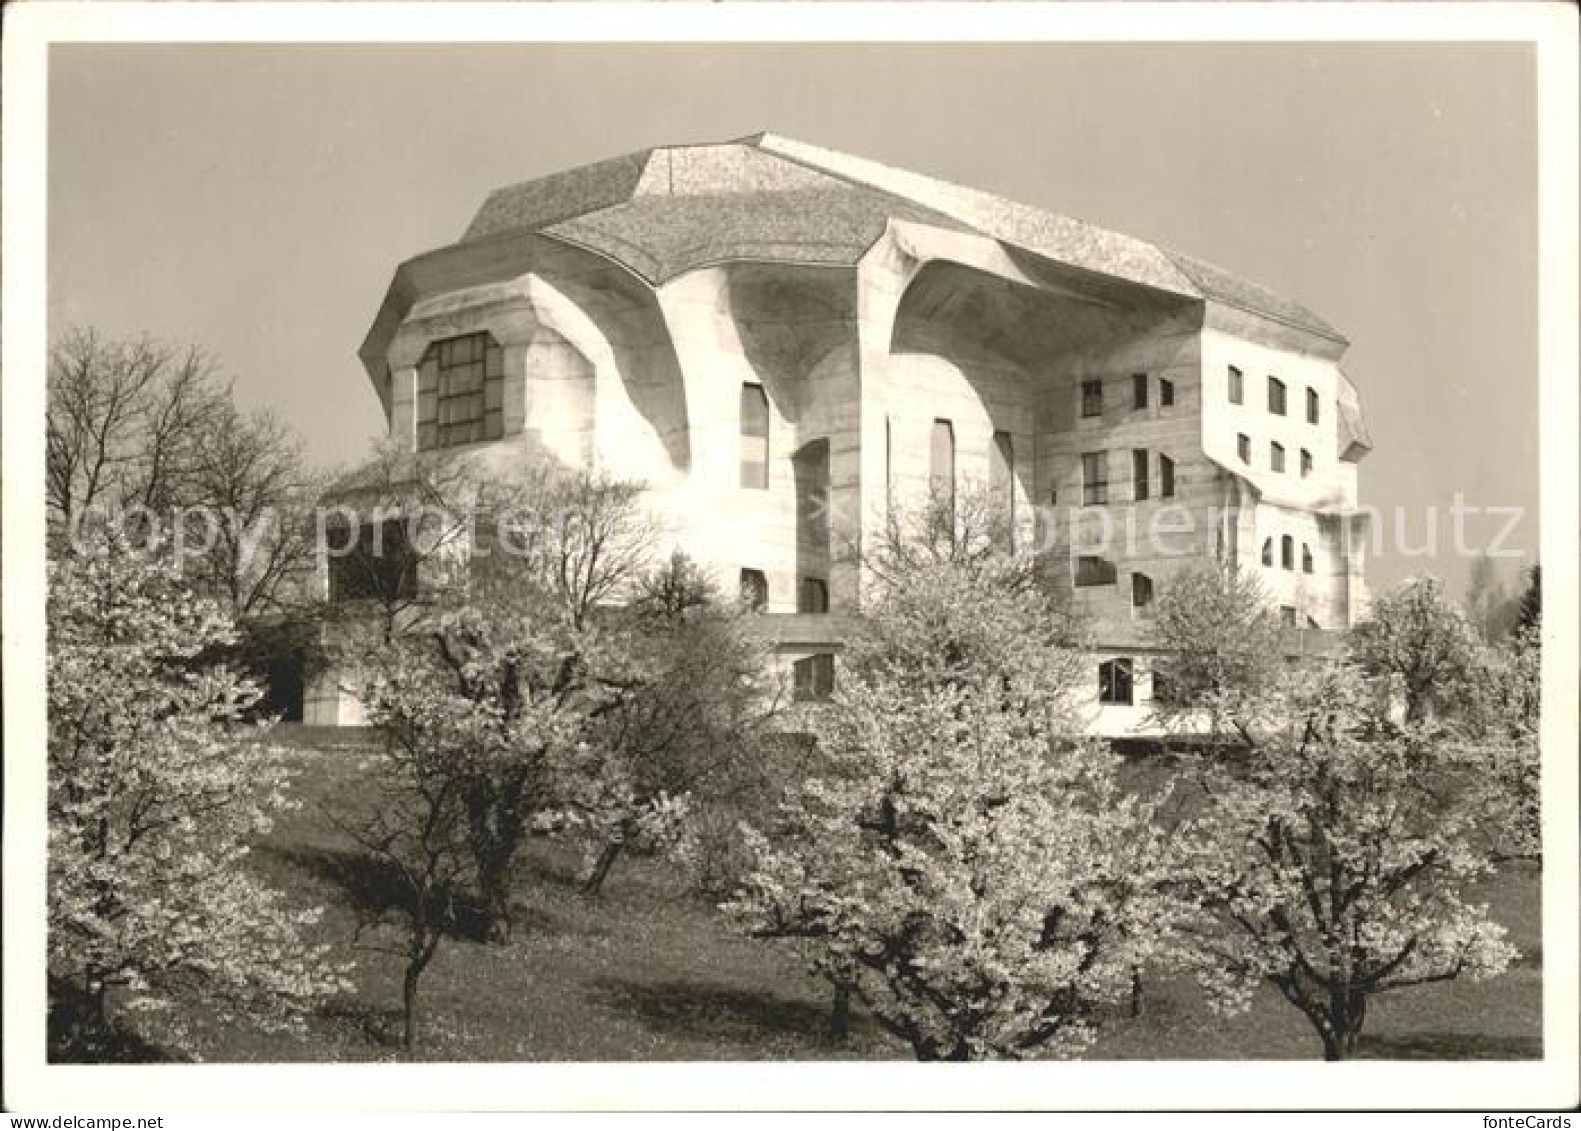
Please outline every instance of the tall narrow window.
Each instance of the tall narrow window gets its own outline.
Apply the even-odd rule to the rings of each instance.
[[[1274,564],[1273,538],[1266,539],[1262,547],[1261,556],[1261,561],[1264,566],[1271,568]]]
[[[1175,391],[1174,381],[1162,377],[1159,382],[1160,392],[1160,406],[1165,407],[1170,407],[1174,405]]]
[[[503,434],[503,357],[501,349],[485,331],[435,342],[425,352],[418,370],[417,437],[419,450],[448,447],[489,439],[500,439]]]
[[[1152,579],[1147,575],[1137,572],[1132,572],[1132,605],[1137,608],[1145,608],[1153,603],[1154,595],[1154,587]]]
[[[1285,415],[1287,410],[1286,399],[1286,385],[1276,377],[1270,376],[1268,380],[1268,411],[1274,414]]]
[[[1101,704],[1128,705],[1133,704],[1133,661],[1128,658],[1119,658],[1099,664],[1099,700]]]
[[[1292,536],[1286,535],[1281,537],[1281,567],[1286,570],[1294,570],[1294,540]]]
[[[1281,622],[1283,627],[1294,628],[1297,624],[1297,609],[1293,606],[1281,606],[1280,610],[1281,616]]]
[[[955,510],[955,439],[951,422],[944,419],[936,419],[933,424],[930,446],[930,481],[931,503],[940,510],[942,516],[947,517],[953,530]]]
[[[884,451],[885,461],[884,475],[886,518],[893,509],[892,420],[886,415],[885,422],[885,447]]]
[[[824,579],[810,577],[803,580],[799,596],[799,612],[811,614],[823,614],[829,611],[829,603],[827,583]]]
[[[1148,407],[1149,399],[1149,377],[1144,372],[1132,375],[1133,391],[1133,409],[1144,409]]]
[[[1132,450],[1132,475],[1135,500],[1140,501],[1148,499],[1150,486],[1149,479],[1149,453],[1145,450]]]
[[[1320,416],[1320,405],[1319,396],[1316,390],[1309,387],[1306,391],[1306,417],[1309,424],[1319,424]]]
[[[1240,459],[1243,463],[1251,464],[1251,442],[1250,437],[1245,434],[1239,434],[1237,440],[1237,452]]]
[[[1314,467],[1314,461],[1311,452],[1306,449],[1302,449],[1300,453],[1300,464],[1302,477],[1306,477],[1312,474]]]
[[[1285,448],[1278,442],[1271,442],[1270,449],[1270,465],[1272,470],[1276,472],[1283,472],[1285,468]]]
[[[763,386],[753,383],[744,383],[741,388],[740,401],[740,486],[749,489],[767,489],[769,474],[769,406]]]
[[[1230,403],[1239,405],[1244,403],[1244,381],[1242,371],[1234,366],[1228,366],[1228,398]]]
[[[818,701],[828,699],[833,692],[834,682],[834,656],[829,653],[817,653],[793,662],[793,698],[798,701]]]
[[[1175,493],[1175,464],[1172,458],[1161,454],[1159,458],[1159,493],[1161,498],[1173,498]]]
[[[990,489],[996,513],[993,517],[996,537],[1006,551],[1014,551],[1015,522],[1014,453],[1013,438],[1009,432],[996,431],[993,436],[993,443],[991,452]]]
[[[744,568],[740,571],[739,590],[741,603],[748,610],[754,612],[763,612],[767,609],[769,593],[766,575],[760,569]]]
[[[1083,505],[1102,505],[1108,503],[1108,469],[1107,452],[1082,453]]]
[[[1101,380],[1090,380],[1081,382],[1081,417],[1097,417],[1102,415],[1103,409],[1103,389]]]
[[[1312,574],[1314,571],[1314,560],[1312,550],[1308,544],[1303,543],[1302,548],[1302,571],[1307,574]]]

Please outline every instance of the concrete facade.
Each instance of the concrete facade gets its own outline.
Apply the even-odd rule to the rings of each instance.
[[[837,650],[863,586],[853,547],[884,523],[891,507],[916,505],[939,475],[940,435],[949,437],[955,485],[988,484],[1014,506],[1017,545],[1037,549],[1049,578],[1090,612],[1100,645],[1092,692],[1093,729],[1120,736],[1143,725],[1149,690],[1144,593],[1187,563],[1217,556],[1257,568],[1297,628],[1348,628],[1365,603],[1356,466],[1370,445],[1355,390],[1338,366],[1346,339],[1304,308],[1177,252],[958,186],[767,134],[724,144],[657,148],[495,191],[458,242],[401,264],[359,353],[400,447],[418,449],[425,408],[421,371],[432,344],[484,332],[500,350],[499,436],[445,449],[492,468],[543,458],[644,480],[669,538],[731,588],[744,569],[767,580],[766,623],[785,662]],[[1100,704],[1096,670],[1105,657],[1134,660],[1133,704]],[[309,699],[310,722],[355,721],[343,697],[319,687]],[[757,482],[742,466],[763,450],[749,406],[766,401],[766,479]],[[1107,493],[1095,499],[1082,458],[1102,455]],[[1268,379],[1284,383],[1285,414],[1268,411]],[[827,612],[809,611],[808,580],[827,590]],[[1100,585],[1079,570],[1081,556],[1104,559]],[[1231,367],[1242,375],[1241,404],[1230,399]],[[1271,467],[1272,444],[1284,446],[1284,471]],[[1283,538],[1293,539],[1291,569],[1281,563]],[[1262,545],[1271,538],[1273,565],[1262,566]]]

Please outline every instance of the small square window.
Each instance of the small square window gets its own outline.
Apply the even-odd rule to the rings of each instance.
[[[1117,583],[1117,570],[1113,563],[1099,556],[1091,555],[1082,555],[1077,558],[1075,581],[1076,587],[1090,587],[1112,585]]]
[[[795,661],[793,665],[793,693],[795,701],[825,701],[832,695],[834,687],[834,656],[830,653],[818,653]]]
[[[1081,417],[1100,417],[1103,412],[1103,389],[1101,380],[1089,380],[1081,382]]]

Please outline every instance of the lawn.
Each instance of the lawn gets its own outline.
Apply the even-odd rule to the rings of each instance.
[[[746,940],[732,933],[713,909],[689,895],[673,867],[660,860],[633,859],[618,865],[599,900],[586,899],[576,888],[577,855],[567,845],[535,839],[517,893],[515,941],[502,947],[449,939],[423,979],[424,1032],[418,1058],[449,1061],[875,1059],[906,1057],[909,1051],[860,1016],[847,1043],[827,1038],[828,991],[788,944]],[[356,991],[309,1020],[306,1034],[265,1034],[215,1021],[193,1008],[183,1020],[203,1060],[263,1062],[399,1060],[400,962],[386,955],[350,952],[361,863],[322,815],[322,801],[356,790],[366,768],[355,732],[282,728],[278,736],[293,744],[302,808],[288,816],[255,851],[256,866],[297,901],[326,908],[319,937],[348,945]],[[1373,1003],[1363,1056],[1406,1059],[1509,1059],[1541,1056],[1541,956],[1538,871],[1534,866],[1513,865],[1475,895],[1489,902],[1523,956],[1509,973],[1490,982],[1437,984],[1383,996]],[[1227,1022],[1210,1013],[1193,983],[1182,979],[1149,984],[1143,1016],[1133,1019],[1117,1009],[1089,1056],[1098,1059],[1314,1059],[1320,1052],[1315,1035],[1296,1011],[1271,992],[1259,996],[1250,1012]]]

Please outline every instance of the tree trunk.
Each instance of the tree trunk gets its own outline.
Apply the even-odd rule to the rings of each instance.
[[[403,980],[403,1027],[402,1040],[403,1048],[409,1052],[415,1047],[417,1032],[418,987],[424,964],[419,959],[414,959],[407,964]]]
[[[833,983],[833,992],[829,1025],[830,1036],[836,1041],[845,1042],[849,1037],[851,1021],[851,994],[852,988],[850,982],[843,980],[838,980]]]
[[[623,851],[624,841],[618,836],[606,842],[602,848],[591,872],[583,887],[584,894],[594,898],[598,896],[609,873]]]

